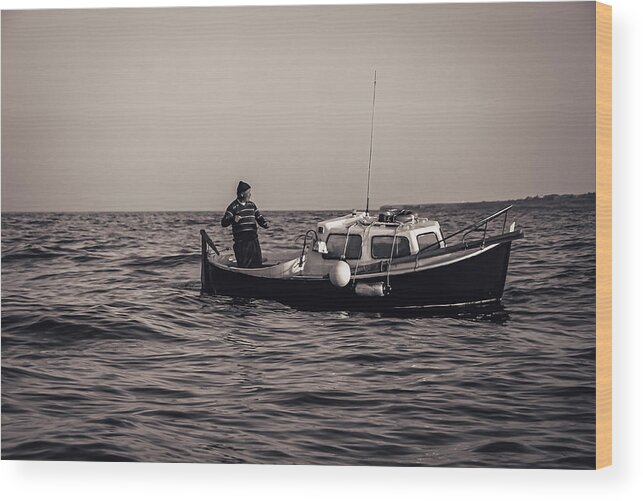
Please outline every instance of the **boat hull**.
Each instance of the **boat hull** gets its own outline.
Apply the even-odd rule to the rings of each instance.
[[[269,278],[247,275],[229,268],[213,265],[204,254],[202,261],[202,292],[238,297],[276,300],[282,303],[304,309],[325,310],[346,310],[379,311],[402,308],[451,307],[464,307],[499,302],[503,295],[512,242],[508,240],[459,257],[456,252],[452,261],[437,266],[401,273],[384,273],[359,275],[345,287],[334,287],[328,278],[311,277]],[[358,295],[355,291],[355,284],[384,284],[388,292],[383,296],[371,296]]]

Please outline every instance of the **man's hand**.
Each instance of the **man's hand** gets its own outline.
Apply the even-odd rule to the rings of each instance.
[[[242,218],[238,215],[235,215],[234,218],[235,223],[238,223],[241,219]]]

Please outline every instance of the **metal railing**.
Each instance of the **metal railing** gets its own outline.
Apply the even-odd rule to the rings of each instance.
[[[304,234],[297,237],[296,241],[303,237],[303,243],[299,261],[299,266],[303,266],[304,258],[307,248],[308,243],[309,235],[313,245],[320,240],[316,231],[311,229]]]
[[[507,214],[514,205],[510,205],[458,231],[449,235],[438,241],[422,249],[419,254],[440,245],[441,242],[445,242],[456,236],[463,234],[461,242],[466,243],[466,236],[475,231],[483,230],[482,245],[483,247],[487,236],[488,224],[499,217],[504,214],[504,218],[502,234],[506,233],[505,232],[507,218]]]

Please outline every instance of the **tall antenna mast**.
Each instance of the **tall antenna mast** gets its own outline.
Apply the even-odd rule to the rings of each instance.
[[[366,215],[369,215],[370,189],[370,183],[371,167],[373,147],[373,141],[374,119],[375,104],[376,84],[376,70],[375,70],[373,86],[372,118],[371,124],[370,145],[369,157],[368,170],[367,189],[366,210]]]

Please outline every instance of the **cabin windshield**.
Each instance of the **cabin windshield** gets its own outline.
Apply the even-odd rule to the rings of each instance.
[[[395,237],[394,249],[392,250],[394,237],[392,236],[375,236],[372,238],[371,249],[371,254],[374,259],[387,259],[391,257],[391,252],[393,251],[392,257],[395,258],[411,255],[409,241],[406,237]]]
[[[362,237],[359,235],[350,235],[347,242],[347,234],[330,234],[327,239],[326,244],[328,253],[322,254],[324,259],[340,259],[345,251],[345,259],[357,259],[361,258],[362,250]]]
[[[437,244],[439,240],[437,235],[433,232],[429,232],[417,236],[418,247],[419,251],[421,251],[426,248],[433,246],[435,248],[439,247]]]

